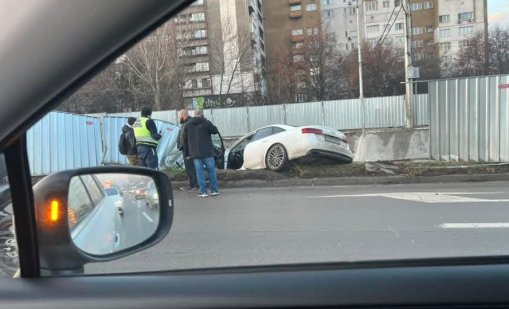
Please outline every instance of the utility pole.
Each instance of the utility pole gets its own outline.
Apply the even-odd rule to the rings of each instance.
[[[363,83],[363,65],[362,50],[362,46],[364,38],[364,27],[363,4],[363,0],[358,0],[357,3],[357,47],[358,51],[359,77],[359,98],[361,106],[362,114],[362,129],[364,134],[365,128],[365,117],[366,113],[365,106],[364,94]]]
[[[412,65],[412,25],[409,0],[401,0],[401,4],[405,13],[404,25],[405,35],[404,54],[405,52],[405,83],[406,93],[405,97],[406,111],[406,128],[414,128],[413,95],[412,79],[417,77],[415,75],[415,71]]]

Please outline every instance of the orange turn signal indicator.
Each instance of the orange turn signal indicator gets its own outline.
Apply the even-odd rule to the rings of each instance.
[[[59,220],[60,214],[60,202],[57,200],[52,200],[50,203],[50,218],[52,222],[55,222]]]

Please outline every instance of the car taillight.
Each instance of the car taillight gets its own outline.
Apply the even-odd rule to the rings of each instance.
[[[301,130],[303,135],[304,134],[317,134],[322,135],[323,133],[323,131],[319,129],[313,128],[303,128]]]

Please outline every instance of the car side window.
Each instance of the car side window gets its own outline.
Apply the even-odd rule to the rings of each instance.
[[[70,184],[70,192],[74,192],[69,197],[68,204],[69,202],[69,224],[72,229],[75,226],[90,214],[94,208],[94,205],[80,177],[72,177]]]
[[[83,175],[85,176],[81,176],[81,178],[93,202],[95,206],[96,205],[103,199],[104,195],[104,194],[98,183],[89,175]]]
[[[269,136],[274,134],[273,131],[273,127],[269,127],[261,129],[255,134],[255,135],[252,141],[260,140],[261,139]]]
[[[272,135],[279,134],[277,133],[285,132],[286,130],[282,128],[278,127],[273,127],[273,130]]]
[[[17,270],[19,263],[17,245],[14,228],[14,218],[12,206],[10,189],[4,155],[0,152],[0,235],[1,233],[0,242],[0,277],[5,278],[9,277],[11,278]]]

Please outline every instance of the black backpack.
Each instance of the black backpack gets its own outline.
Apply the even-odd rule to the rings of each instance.
[[[119,153],[123,155],[127,155],[129,146],[125,137],[125,135],[123,132],[120,136],[118,147]]]

